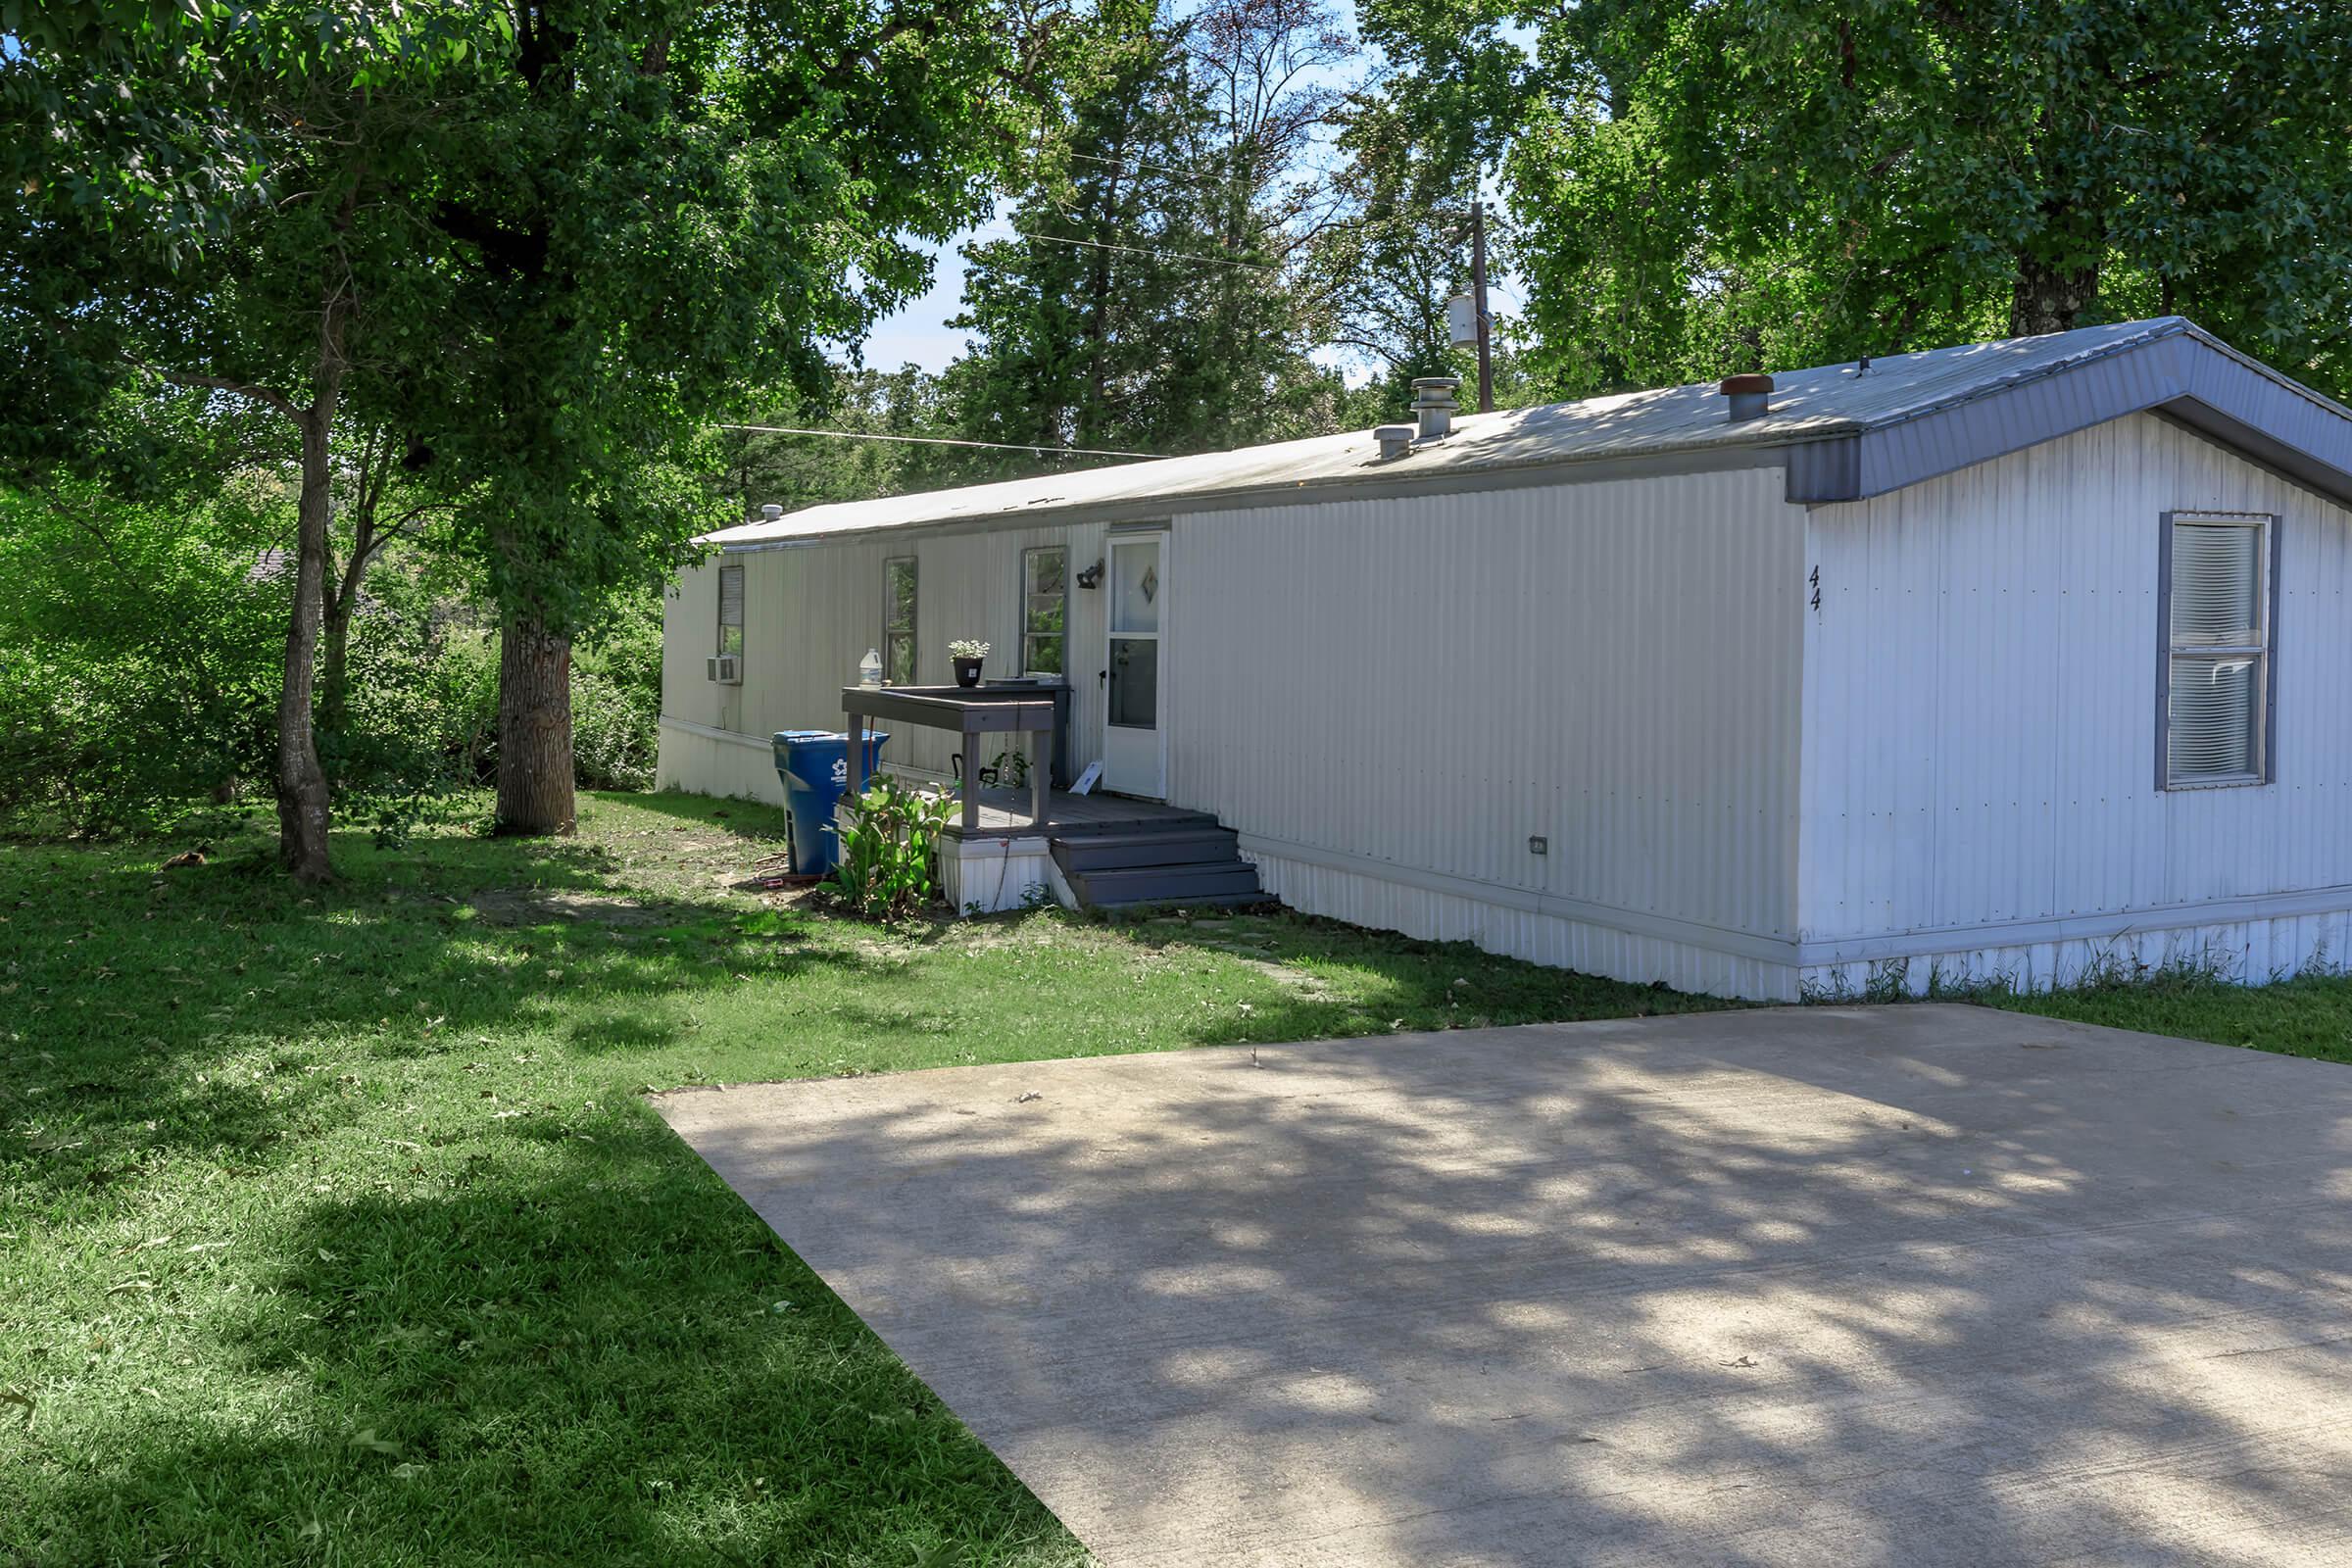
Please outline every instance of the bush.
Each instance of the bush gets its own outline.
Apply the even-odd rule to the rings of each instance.
[[[659,601],[628,607],[610,624],[575,645],[572,679],[574,774],[582,788],[639,790],[652,787],[658,749],[662,649]]]
[[[0,492],[0,820],[14,827],[90,834],[133,825],[193,801],[226,797],[239,779],[270,775],[285,610],[283,583],[258,569],[262,534],[224,499],[199,522],[173,512],[114,506],[96,492],[33,497]]]
[[[839,830],[840,861],[829,884],[839,901],[854,913],[874,920],[904,918],[937,898],[937,846],[942,833],[952,819],[956,802],[950,794],[912,791],[888,774],[882,774],[862,795],[843,808],[846,817]]]
[[[656,757],[656,724],[647,721],[637,694],[604,676],[575,669],[572,681],[573,757],[576,781],[584,789],[644,790],[652,786]]]
[[[290,585],[283,553],[291,501],[265,475],[242,479],[194,504],[135,506],[98,487],[62,481],[39,493],[0,488],[0,830],[82,835],[155,825],[195,804],[270,793]],[[339,725],[322,718],[316,738],[344,824],[374,822],[381,837],[446,808],[451,793],[493,781],[497,762],[499,647],[495,612],[473,601],[475,585],[461,564],[425,545],[405,541],[371,566],[349,628],[345,710]],[[643,790],[653,783],[661,695],[662,629],[659,598],[650,594],[577,641],[572,685],[575,774],[585,788]]]

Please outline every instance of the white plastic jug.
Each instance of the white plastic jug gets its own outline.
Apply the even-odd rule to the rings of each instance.
[[[870,648],[858,665],[860,687],[867,689],[878,689],[881,685],[882,664],[878,651]]]

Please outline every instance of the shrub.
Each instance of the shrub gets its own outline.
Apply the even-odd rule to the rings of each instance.
[[[891,775],[883,774],[856,801],[844,804],[845,819],[839,829],[840,859],[830,883],[836,896],[847,908],[866,919],[884,920],[906,917],[937,898],[937,849],[940,836],[953,817],[956,803],[952,795],[909,790]]]
[[[585,788],[634,790],[651,788],[657,756],[662,648],[659,602],[627,607],[609,624],[575,646],[572,682],[574,767],[578,783]]]

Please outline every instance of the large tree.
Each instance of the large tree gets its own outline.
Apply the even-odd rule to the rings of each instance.
[[[156,8],[128,3],[43,7],[9,19],[19,44],[0,64],[0,368],[12,416],[0,434],[12,466],[74,472],[104,466],[121,429],[99,414],[141,386],[202,390],[274,418],[282,461],[298,475],[290,606],[276,716],[274,778],[284,865],[305,880],[328,875],[329,786],[316,747],[312,711],[332,503],[335,434],[360,354],[379,354],[439,305],[438,275],[417,248],[406,209],[383,195],[430,178],[429,144],[468,121],[469,63],[503,42],[496,19],[454,7],[328,13],[307,6]]]
[[[983,202],[990,170],[1018,139],[1034,76],[1053,68],[1059,15],[1050,6],[912,0],[870,6],[579,3],[548,6],[68,5],[8,15],[20,42],[0,64],[0,344],[10,456],[71,468],[96,461],[93,408],[137,379],[207,390],[277,416],[300,491],[276,762],[282,858],[299,877],[326,876],[329,797],[311,723],[337,475],[366,466],[337,431],[397,430],[407,483],[449,504],[505,622],[499,820],[514,831],[563,831],[572,815],[566,671],[570,637],[620,593],[656,582],[704,521],[694,447],[719,397],[746,382],[819,374],[813,339],[848,334],[922,282],[926,263],[909,240],[944,237]]]
[[[970,354],[948,373],[967,433],[992,440],[1174,453],[1228,447],[1327,426],[1337,383],[1309,362],[1311,315],[1298,289],[1296,261],[1321,215],[1321,187],[1302,166],[1340,99],[1331,75],[1352,56],[1353,44],[1319,0],[1218,0],[1188,12],[1108,13],[1095,30],[1085,73],[1070,82],[1063,133],[1044,143],[1009,221],[1015,235],[970,246],[962,325],[974,332]],[[1002,465],[1009,472],[1035,466],[1016,455]]]
[[[1483,150],[1505,157],[1535,318],[1563,386],[1693,377],[1756,364],[1801,363],[1999,332],[2030,333],[2177,310],[2321,384],[2343,391],[2352,374],[2352,10],[2330,0],[2015,0],[1996,6],[1895,0],[1598,0],[1541,12],[1512,0],[1372,1],[1370,28],[1398,55],[1426,105],[1470,125]]]
[[[491,63],[494,134],[452,148],[429,221],[447,247],[455,309],[431,331],[437,373],[406,386],[399,417],[418,434],[416,469],[464,488],[460,519],[503,612],[499,824],[508,831],[564,831],[572,810],[565,679],[571,639],[621,594],[650,592],[676,564],[703,513],[697,476],[710,462],[698,439],[741,385],[823,383],[816,340],[849,338],[925,280],[928,261],[909,241],[943,238],[984,207],[995,171],[1022,133],[1037,81],[1054,69],[1061,15],[1052,8],[909,0],[879,6],[673,3],[548,7],[517,14],[515,49]]]

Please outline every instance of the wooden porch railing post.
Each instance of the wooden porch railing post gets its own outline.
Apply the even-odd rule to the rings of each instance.
[[[968,714],[962,736],[964,762],[961,782],[962,798],[962,827],[966,833],[976,835],[980,825],[980,731],[971,727]]]
[[[1030,759],[1031,809],[1033,825],[1042,829],[1047,823],[1053,731],[1049,728],[1030,730],[1027,752]]]

